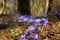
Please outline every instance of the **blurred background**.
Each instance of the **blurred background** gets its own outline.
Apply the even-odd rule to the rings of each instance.
[[[23,0],[25,1],[21,0],[14,0],[16,1],[12,0],[0,0],[0,16],[2,14],[6,15],[7,14],[11,14],[18,13],[22,15],[32,15],[38,17],[39,17],[44,14],[47,14],[48,12],[56,12],[58,10],[56,9],[55,11],[55,8],[59,8],[58,7],[60,8],[60,3],[59,0]],[[54,13],[50,13],[52,14]],[[59,10],[58,11],[59,13]]]

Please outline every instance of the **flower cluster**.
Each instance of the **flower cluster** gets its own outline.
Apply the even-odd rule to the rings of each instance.
[[[40,40],[40,35],[32,33],[33,32],[28,32],[20,36],[20,40],[29,40],[25,37],[28,36],[29,36],[35,40]]]
[[[33,16],[25,17],[27,16],[22,16],[18,18],[18,22],[21,22],[32,23],[32,22],[36,25],[41,25],[43,21],[44,21],[43,25],[47,25],[48,21],[48,19],[46,18],[36,18]]]
[[[29,40],[25,37],[28,36],[32,37],[34,40],[39,40],[39,35],[37,34],[32,33],[33,30],[37,30],[35,31],[37,32],[41,31],[37,29],[37,26],[42,25],[46,26],[48,23],[48,19],[46,18],[36,18],[33,16],[25,17],[27,16],[22,16],[18,18],[18,22],[25,22],[29,24],[31,23],[35,23],[34,24],[28,27],[28,32],[27,32],[24,34],[20,36],[20,40]]]
[[[27,16],[29,17],[25,16],[20,16],[20,17],[16,19],[18,20],[13,20],[13,22],[17,22],[20,23],[24,22],[28,24],[34,23],[32,24],[34,25],[28,26],[27,30],[29,31],[20,36],[20,40],[29,40],[25,37],[28,36],[32,37],[34,40],[39,40],[39,37],[41,37],[37,34],[35,34],[31,31],[35,30],[37,32],[41,31],[36,27],[41,25],[46,26],[48,23],[48,19],[44,17],[42,18],[37,18],[33,16]],[[6,21],[4,24],[8,24]],[[1,25],[3,23],[1,22],[0,22]]]

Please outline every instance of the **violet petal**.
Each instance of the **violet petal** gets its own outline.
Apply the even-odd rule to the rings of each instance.
[[[34,38],[38,39],[38,34],[36,34],[35,33]]]
[[[26,23],[31,23],[35,21],[32,19],[28,19],[28,22]]]
[[[26,22],[28,21],[28,18],[24,18],[23,21]]]
[[[28,36],[30,35],[30,32],[26,32],[25,35]]]
[[[18,20],[18,22],[22,22],[22,20]]]
[[[30,35],[31,38],[34,38],[34,35],[36,34],[32,33]]]
[[[20,40],[27,40],[26,37],[25,33],[24,35],[22,35],[20,36]]]
[[[33,26],[29,26],[31,27],[28,27],[28,31],[31,31],[36,29],[37,28]]]
[[[41,19],[35,19],[34,22],[38,23],[42,21]]]
[[[17,19],[22,19],[26,17],[24,16],[22,16]]]

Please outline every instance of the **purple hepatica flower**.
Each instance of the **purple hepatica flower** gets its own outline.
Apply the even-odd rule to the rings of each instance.
[[[19,22],[23,22],[21,18],[20,20],[17,21]]]
[[[35,21],[32,19],[28,19],[28,22],[26,23],[31,23]]]
[[[26,22],[28,21],[28,18],[24,18],[23,21]]]
[[[43,20],[39,19],[35,19],[34,22],[37,23],[41,22]]]
[[[20,38],[20,40],[29,40],[26,38]]]
[[[43,24],[40,23],[34,23],[35,26],[39,26]]]
[[[38,24],[36,23],[33,24],[36,26],[38,26]]]
[[[34,36],[35,34],[31,32],[30,37],[33,38],[34,38]]]
[[[27,36],[24,34],[19,37],[24,38]]]
[[[44,24],[42,25],[46,26],[48,22],[48,19],[43,18],[42,19],[44,22]]]
[[[34,37],[35,40],[40,40],[40,35],[38,34],[37,33]]]
[[[43,21],[46,21],[48,19],[42,18]]]
[[[32,31],[36,29],[36,26],[29,26],[28,29],[28,31]]]
[[[17,19],[19,20],[20,19],[24,19],[25,17],[26,16],[22,16]]]
[[[42,24],[45,26],[48,24],[46,23]]]
[[[48,24],[48,20],[46,20],[43,25],[46,26]]]
[[[22,35],[20,36],[20,40],[27,40],[25,33],[24,35]]]
[[[32,33],[30,32],[26,32],[25,35],[28,36]]]
[[[40,30],[36,28],[36,32],[40,32]]]
[[[34,35],[34,40],[39,40],[39,35],[37,34]]]

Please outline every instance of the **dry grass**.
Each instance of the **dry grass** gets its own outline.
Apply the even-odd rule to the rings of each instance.
[[[41,38],[41,40],[59,40],[60,38],[60,29],[58,27],[60,23],[60,22],[55,22],[57,23],[52,23],[51,25],[51,23],[46,26],[40,26],[37,28],[41,31],[37,34],[40,34]],[[18,35],[17,39],[19,40],[19,36],[23,34],[23,33],[27,31],[26,29],[28,28],[22,28],[25,26],[20,26],[16,25],[15,27],[8,29],[10,30],[5,29],[0,31],[0,37],[2,40],[1,36],[5,36],[6,38],[6,36],[10,38],[12,38],[10,37],[15,34]],[[7,38],[6,40],[8,40]],[[17,33],[17,31],[18,31],[18,32]],[[36,33],[36,32],[35,31],[35,33]],[[13,39],[11,39],[11,40],[12,40]]]

